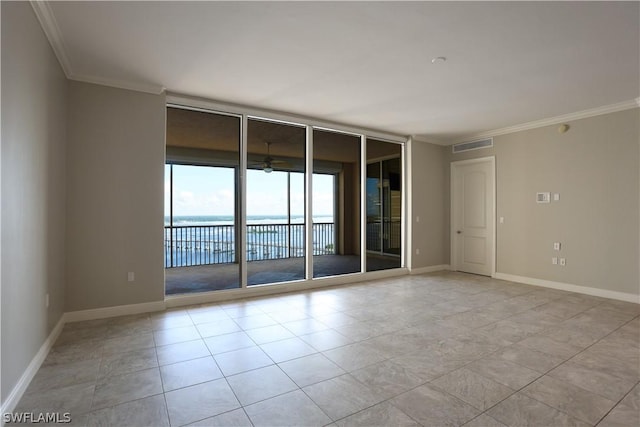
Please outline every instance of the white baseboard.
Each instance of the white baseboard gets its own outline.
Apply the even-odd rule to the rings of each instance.
[[[90,320],[107,318],[125,315],[137,314],[164,310],[166,306],[164,301],[158,301],[156,302],[152,302],[117,306],[69,312],[65,313],[64,318],[65,322],[73,322]]]
[[[31,381],[38,371],[46,358],[53,345],[62,331],[65,323],[72,322],[105,318],[131,314],[136,314],[164,310],[166,307],[164,301],[154,302],[102,308],[70,312],[63,314],[54,328],[41,346],[38,352],[33,358],[5,401],[1,404],[0,415],[12,412],[24,394]],[[4,417],[0,418],[0,427],[5,427]]]
[[[440,271],[446,271],[451,269],[450,265],[446,264],[442,264],[444,265],[437,265],[417,268],[411,269],[410,274],[413,275],[422,274]]]
[[[12,390],[3,404],[0,413],[1,414],[12,413],[35,375],[46,358],[50,350],[60,334],[65,324],[65,317],[63,314],[58,322],[44,342],[37,353],[33,358]],[[4,418],[3,416],[0,425],[4,426]]]
[[[498,279],[537,286],[572,292],[611,299],[635,303],[640,303],[640,295],[589,287],[539,279],[496,272],[493,277]]]

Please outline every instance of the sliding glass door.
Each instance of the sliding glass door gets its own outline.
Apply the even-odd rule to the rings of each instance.
[[[367,271],[381,270],[401,267],[402,235],[402,164],[401,159],[402,149],[401,145],[372,139],[367,139],[367,164],[366,187],[367,211],[366,237],[367,247]]]
[[[360,229],[360,189],[361,137],[349,134],[315,129],[313,133],[313,185],[312,189],[313,199],[313,278],[361,272]]]
[[[165,290],[167,295],[240,288],[239,224],[240,117],[176,108],[167,108],[167,134],[165,182]]]
[[[402,267],[403,169],[402,144],[368,138],[362,135],[255,117],[170,106],[167,110],[167,129],[165,185],[165,288],[168,295],[251,287]]]
[[[247,285],[252,286],[306,279],[305,228],[305,164],[306,128],[303,127],[256,119],[249,119],[247,137],[247,215],[246,223]]]

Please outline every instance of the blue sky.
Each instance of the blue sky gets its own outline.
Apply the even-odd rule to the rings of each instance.
[[[174,216],[193,215],[234,215],[234,170],[230,168],[220,168],[174,165]],[[247,170],[247,215],[287,215],[287,173],[274,171],[268,174],[261,170]],[[334,177],[330,175],[315,175],[313,181],[313,216],[333,216],[334,205],[333,188]],[[304,177],[302,173],[291,173],[291,216],[304,215]],[[169,177],[169,165],[165,169],[165,215],[169,214],[170,182]]]

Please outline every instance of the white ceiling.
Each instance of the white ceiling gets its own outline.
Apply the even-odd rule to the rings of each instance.
[[[50,16],[42,21],[69,78],[153,91],[164,88],[172,92],[308,116],[446,143],[456,141],[495,129],[634,100],[640,95],[640,4],[636,2],[336,2],[52,2],[43,7]],[[431,64],[432,57],[446,56],[446,63]]]

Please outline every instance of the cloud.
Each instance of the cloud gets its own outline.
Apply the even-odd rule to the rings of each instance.
[[[236,198],[235,187],[231,178],[225,171],[209,171],[205,175],[201,169],[181,169],[174,181],[174,197],[173,201],[174,215],[178,216],[223,215],[227,216],[235,214]],[[291,199],[287,201],[287,175],[283,172],[274,172],[268,175],[261,171],[248,171],[247,178],[247,216],[266,215],[287,215],[289,202],[292,215],[297,216],[304,214],[305,201],[304,188],[304,174],[291,173]],[[325,176],[318,178],[314,175],[314,215],[333,215],[334,204],[333,187],[333,177]],[[170,179],[165,179],[165,210],[168,214],[170,191]]]
[[[264,215],[287,215],[287,203],[286,192],[279,191],[275,191],[271,193],[267,192],[257,192],[251,193],[251,197],[247,197],[247,216]]]
[[[235,201],[233,192],[225,190],[221,190],[210,192],[194,192],[180,189],[174,197],[174,215],[180,216],[185,215],[233,215],[235,208]]]

